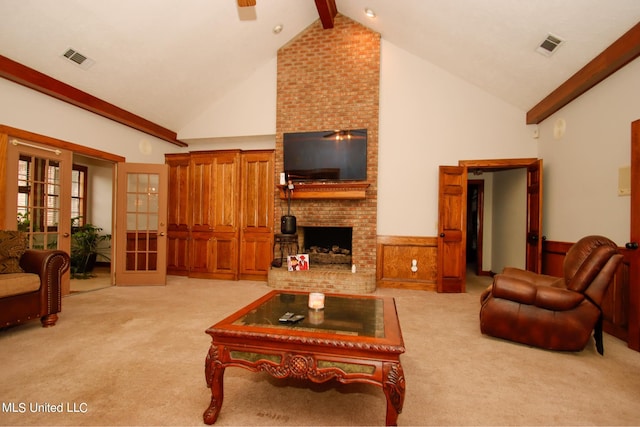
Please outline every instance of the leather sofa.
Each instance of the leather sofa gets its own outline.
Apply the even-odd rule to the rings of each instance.
[[[35,319],[40,319],[42,326],[47,327],[55,325],[61,308],[62,297],[61,282],[62,275],[69,267],[69,256],[66,252],[58,250],[38,250],[19,248],[20,244],[13,245],[18,232],[0,231],[0,247],[0,307],[0,328],[23,323]],[[7,236],[12,237],[10,245],[7,248]]]
[[[509,267],[495,277],[492,285],[481,294],[480,329],[484,334],[550,350],[577,351],[584,349],[593,332],[598,352],[603,355],[601,302],[622,258],[615,243],[603,236],[588,236],[579,240],[568,250],[563,265],[563,277],[555,277]]]

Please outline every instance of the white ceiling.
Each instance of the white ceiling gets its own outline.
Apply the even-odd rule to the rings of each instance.
[[[257,0],[256,7],[239,9],[235,0],[0,0],[0,54],[64,82],[176,132],[233,86],[275,57],[278,49],[319,18],[314,0]],[[640,21],[640,0],[336,0],[338,12],[380,33],[383,39],[476,85],[524,111],[528,110],[632,27]],[[549,32],[567,40],[550,58],[534,51]],[[61,57],[70,47],[94,60],[95,64],[86,71]],[[363,15],[366,6],[378,13],[374,20]],[[272,28],[279,23],[285,27],[279,35],[272,34]]]

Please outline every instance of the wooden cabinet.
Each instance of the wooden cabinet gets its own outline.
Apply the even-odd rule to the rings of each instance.
[[[272,257],[271,246],[273,231],[273,203],[274,189],[273,150],[256,151],[223,150],[166,155],[166,162],[170,167],[169,184],[168,273],[194,277],[235,280],[242,279],[266,279]]]
[[[240,151],[223,151],[191,153],[190,172],[192,190],[190,195],[191,215],[191,234],[192,240],[191,255],[193,267],[190,271],[191,276],[234,280],[238,280],[238,252],[240,197],[239,191]]]

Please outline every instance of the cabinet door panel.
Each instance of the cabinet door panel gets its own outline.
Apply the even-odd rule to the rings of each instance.
[[[190,272],[195,273],[205,273],[210,272],[210,253],[212,249],[212,237],[210,233],[206,233],[192,232],[190,242]]]
[[[243,230],[254,232],[264,232],[271,233],[273,229],[273,204],[274,184],[273,153],[268,152],[266,153],[247,153],[243,155],[242,172],[242,226]]]
[[[190,257],[188,256],[189,252],[189,232],[177,232],[168,232],[167,243],[167,274],[180,275],[187,275],[189,271],[189,267]]]
[[[273,216],[274,194],[274,155],[272,150],[259,152],[243,153],[242,160],[241,187],[242,191],[241,204],[240,274],[242,278],[258,279],[267,277],[271,262],[273,258]]]
[[[237,280],[238,276],[238,252],[237,237],[233,234],[229,234],[225,235],[216,235],[212,242],[211,261],[211,268],[210,270],[213,275],[211,277],[223,279]]]
[[[214,205],[212,192],[214,183],[213,178],[214,160],[210,155],[196,154],[192,154],[190,166],[191,210],[191,231],[208,231],[213,229],[212,210]]]
[[[253,278],[266,277],[268,273],[273,256],[273,239],[271,234],[263,233],[246,233],[243,237],[240,256],[240,270],[241,278]]]
[[[177,155],[166,155],[166,162],[169,167],[169,179],[167,228],[169,233],[173,231],[188,231],[190,224],[190,189],[189,185],[190,181],[190,170],[189,166],[191,157],[187,154],[179,154]]]
[[[240,170],[238,153],[226,153],[221,155],[216,156],[213,168],[214,181],[211,185],[212,189],[213,207],[214,207],[211,218],[211,224],[214,231],[219,232],[236,232],[238,228],[237,224],[239,216],[239,174]]]

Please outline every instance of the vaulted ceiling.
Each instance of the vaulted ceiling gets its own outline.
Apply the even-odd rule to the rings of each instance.
[[[334,3],[330,0],[257,0],[255,6],[239,7],[237,0],[55,0],[1,0],[0,55],[95,97],[116,108],[148,120],[150,124],[177,132],[199,113],[276,56],[278,49],[322,16]],[[485,90],[527,112],[628,31],[640,22],[640,1],[632,0],[335,0],[337,12],[379,32],[383,39]],[[535,50],[549,33],[565,40],[550,57]],[[93,61],[90,67],[79,66],[62,56],[70,47]],[[365,7],[374,10],[377,17],[369,18],[364,14]],[[278,25],[283,26],[280,33],[272,31]]]

